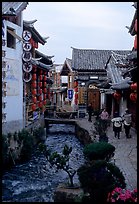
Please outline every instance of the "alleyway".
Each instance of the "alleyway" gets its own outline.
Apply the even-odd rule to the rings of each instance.
[[[131,135],[132,137],[128,139],[126,138],[124,133],[124,129],[122,130],[120,139],[115,138],[114,135],[112,128],[112,125],[108,128],[107,133],[108,139],[109,143],[110,143],[116,147],[114,159],[115,163],[120,169],[122,171],[126,181],[127,186],[126,188],[131,190],[135,188],[137,188],[137,135],[136,131],[132,128],[131,129]],[[95,118],[92,118],[92,122],[88,122],[88,117],[84,118],[79,119],[78,123],[90,133],[91,136],[94,128],[93,125],[94,120],[95,122]]]

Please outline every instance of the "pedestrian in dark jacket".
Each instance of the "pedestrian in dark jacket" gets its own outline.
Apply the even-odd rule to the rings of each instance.
[[[132,119],[131,116],[133,115],[130,114],[128,109],[126,109],[124,115],[123,116],[123,120],[125,132],[126,138],[131,138],[130,133],[131,123]]]
[[[89,116],[88,121],[92,122],[92,116],[93,110],[92,103],[89,103],[88,108],[87,107],[88,114]]]

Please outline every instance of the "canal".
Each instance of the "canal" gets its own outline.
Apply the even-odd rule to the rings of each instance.
[[[53,197],[54,190],[55,190],[59,183],[66,182],[68,181],[67,173],[62,170],[57,171],[55,168],[51,168],[50,165],[43,154],[38,154],[34,153],[30,161],[26,162],[26,163],[14,166],[12,169],[4,173],[2,177],[2,202],[54,202]],[[72,147],[72,151],[70,155],[70,166],[75,169],[78,169],[85,161],[83,153],[83,146],[80,142],[75,136],[75,129],[74,125],[64,124],[54,124],[50,126],[45,143],[51,151],[57,151],[58,153],[62,152],[64,145],[66,144],[70,147]],[[76,174],[74,178],[74,183],[80,183]]]

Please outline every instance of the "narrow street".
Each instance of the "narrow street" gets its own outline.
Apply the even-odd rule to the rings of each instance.
[[[115,149],[114,161],[115,163],[120,169],[122,171],[126,181],[127,186],[126,187],[127,189],[132,190],[136,188],[137,188],[137,134],[134,128],[131,128],[131,138],[128,139],[125,137],[124,130],[123,128],[122,130],[120,138],[120,139],[114,137],[114,134],[112,128],[112,124],[109,128],[108,126],[107,134],[108,138],[108,142],[115,146],[116,150]],[[90,135],[93,135],[93,128],[94,130],[93,124],[95,120],[95,118],[92,118],[92,122],[90,122],[88,121],[88,117],[80,119],[79,119],[78,123],[90,133]],[[98,138],[95,139],[98,140]]]

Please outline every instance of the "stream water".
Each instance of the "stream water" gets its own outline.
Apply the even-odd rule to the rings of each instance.
[[[38,155],[34,153],[30,161],[26,163],[14,166],[12,169],[4,173],[2,177],[2,202],[53,202],[53,194],[55,189],[59,183],[66,182],[68,181],[68,177],[67,173],[62,170],[57,171],[55,168],[51,168],[43,154]],[[65,144],[72,147],[72,151],[70,155],[70,166],[75,169],[78,169],[85,161],[83,153],[83,146],[80,142],[75,136],[75,128],[73,125],[61,124],[53,124],[50,128],[45,142],[49,149],[53,151],[61,152]],[[74,183],[79,183],[77,173],[74,178]]]

